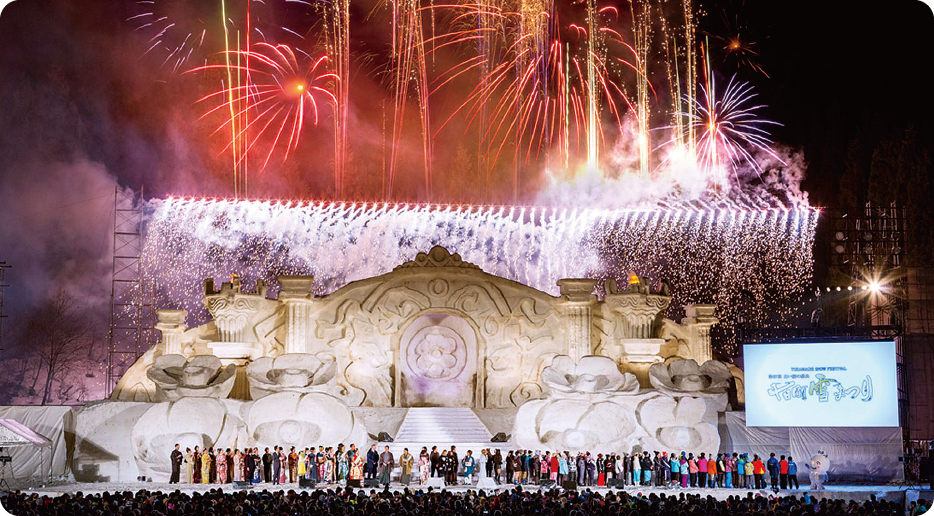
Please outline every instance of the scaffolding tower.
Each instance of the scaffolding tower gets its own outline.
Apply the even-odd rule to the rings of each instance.
[[[4,312],[4,289],[10,285],[5,283],[5,271],[12,267],[4,261],[0,261],[0,359],[2,359],[3,352],[2,337],[2,331],[3,321],[7,316]]]
[[[143,225],[142,190],[138,199],[134,191],[116,187],[114,199],[114,215],[111,314],[109,332],[106,395],[110,396],[119,380],[127,370],[151,345],[155,336],[154,324],[155,320],[150,289],[146,287],[142,274]]]

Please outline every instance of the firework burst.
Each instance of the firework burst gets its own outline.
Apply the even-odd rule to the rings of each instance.
[[[784,163],[771,147],[773,143],[767,126],[782,125],[773,121],[760,118],[757,112],[766,106],[754,103],[756,96],[748,82],[739,82],[734,75],[729,81],[723,93],[718,98],[715,78],[710,76],[707,87],[702,86],[698,98],[694,100],[694,113],[684,115],[690,117],[690,123],[697,135],[697,164],[708,172],[718,185],[725,184],[727,167],[734,169],[745,164],[760,172],[760,167],[752,152],[763,152]]]
[[[328,101],[332,107],[337,105],[337,99],[331,90],[341,81],[337,75],[327,71],[327,56],[314,57],[285,45],[258,43],[249,51],[233,50],[226,52],[229,65],[208,65],[196,68],[192,71],[212,69],[234,70],[237,75],[245,78],[241,85],[223,84],[220,89],[201,98],[198,102],[213,105],[201,118],[225,111],[229,114],[216,130],[215,134],[230,130],[231,138],[223,152],[243,143],[237,159],[243,161],[264,138],[269,148],[261,169],[267,166],[273,154],[281,147],[283,162],[287,159],[290,152],[296,148],[307,122],[318,125],[322,101]]]

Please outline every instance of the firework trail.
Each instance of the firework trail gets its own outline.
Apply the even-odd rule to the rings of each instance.
[[[213,20],[215,6],[208,6],[201,2],[191,2],[187,0],[141,0],[133,3],[133,9],[138,12],[126,20],[133,25],[135,31],[146,35],[146,49],[142,56],[159,54],[162,59],[159,66],[168,69],[173,73],[183,71],[189,67],[191,59],[204,59],[201,49],[208,35],[208,27],[205,20]]]
[[[228,150],[245,141],[245,148],[236,154],[242,162],[264,138],[271,139],[261,170],[266,167],[274,152],[282,146],[282,161],[297,147],[308,117],[313,125],[317,125],[320,119],[321,101],[327,100],[329,105],[336,108],[338,101],[332,90],[341,83],[340,78],[327,70],[327,56],[315,58],[282,44],[257,43],[251,51],[234,50],[227,52],[228,64],[231,57],[236,58],[234,64],[208,65],[196,68],[191,71],[213,69],[233,70],[236,74],[248,77],[249,81],[237,86],[226,86],[200,99],[199,103],[216,104],[201,117],[204,118],[229,107],[231,115],[214,131],[234,130],[232,137],[222,152]],[[239,126],[234,125],[251,112],[255,115]]]

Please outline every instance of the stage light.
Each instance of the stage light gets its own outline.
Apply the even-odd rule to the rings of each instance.
[[[848,291],[852,291],[853,290],[852,286],[848,286],[847,289]]]
[[[877,282],[872,280],[869,284],[869,290],[874,293],[877,293],[881,291],[881,285]]]
[[[836,291],[839,291],[837,292],[841,291],[841,287],[837,286],[839,287],[836,287]]]

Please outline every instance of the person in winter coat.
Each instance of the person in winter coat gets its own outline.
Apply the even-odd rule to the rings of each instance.
[[[758,455],[754,455],[753,464],[753,472],[755,480],[755,489],[765,489],[765,483],[763,477],[766,470],[765,466],[761,460]]]
[[[771,453],[767,463],[768,472],[770,476],[772,489],[778,489],[779,467],[779,461],[775,457],[775,453]]]
[[[788,486],[790,490],[793,483],[795,489],[799,489],[799,486],[797,478],[797,464],[793,460],[793,459],[790,455],[788,458],[788,470],[787,474],[788,478]]]
[[[699,454],[698,465],[698,487],[702,488],[707,487],[707,480],[708,460],[703,452]]]

